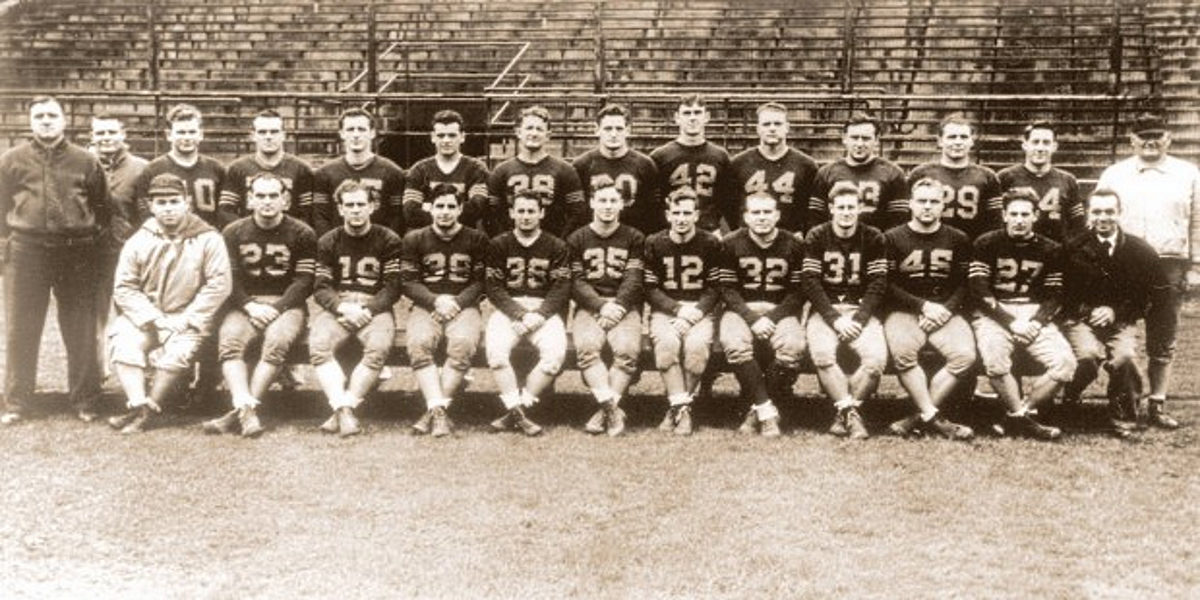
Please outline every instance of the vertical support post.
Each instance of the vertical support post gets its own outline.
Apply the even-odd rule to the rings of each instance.
[[[593,7],[593,23],[595,62],[594,77],[594,91],[598,94],[605,94],[607,85],[606,58],[605,38],[603,28],[602,2],[594,2]]]
[[[846,2],[844,11],[841,86],[841,92],[845,94],[852,93],[854,85],[853,78],[853,66],[855,58],[856,42],[856,18],[859,7],[857,2]]]
[[[153,90],[160,90],[160,55],[161,51],[157,23],[157,0],[146,4],[147,20],[147,30],[149,41],[149,70],[151,86]]]
[[[376,5],[374,0],[369,0],[367,7],[367,38],[366,42],[367,74],[367,91],[371,93],[378,91],[378,59],[377,24]]]
[[[1110,50],[1110,84],[1109,95],[1113,97],[1112,126],[1112,136],[1110,142],[1110,160],[1116,161],[1120,131],[1121,97],[1123,85],[1122,77],[1123,59],[1123,44],[1120,0],[1112,0],[1113,16],[1112,20],[1113,26]]]

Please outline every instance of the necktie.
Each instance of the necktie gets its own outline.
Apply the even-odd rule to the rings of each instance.
[[[1108,240],[1101,240],[1101,246],[1106,256],[1112,256],[1113,247],[1112,243]]]

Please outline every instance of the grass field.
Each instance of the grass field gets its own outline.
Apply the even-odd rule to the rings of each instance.
[[[799,418],[811,401],[784,407],[790,436],[773,441],[735,436],[734,390],[722,379],[725,405],[706,407],[703,418],[715,423],[688,440],[660,435],[652,429],[663,400],[647,395],[632,399],[634,431],[623,439],[590,438],[579,430],[589,406],[577,393],[538,411],[551,427],[539,440],[484,433],[484,424],[499,410],[491,397],[475,393],[454,407],[460,434],[448,441],[414,437],[404,431],[418,412],[411,395],[391,394],[374,400],[366,436],[345,440],[319,435],[316,394],[302,393],[288,406],[277,395],[267,415],[270,431],[258,440],[203,436],[196,415],[173,414],[166,426],[131,440],[56,413],[0,432],[1,499],[6,513],[0,523],[0,597],[190,598],[567,597],[969,597],[1200,598],[1200,403],[1193,401],[1200,386],[1200,345],[1185,335],[1177,378],[1175,412],[1191,426],[1175,433],[1151,431],[1124,443],[1095,432],[1103,410],[1093,400],[1082,415],[1049,414],[1070,430],[1064,442],[1049,444],[985,437],[970,444],[880,437],[858,445],[816,433],[819,417]],[[62,356],[49,342],[41,380],[46,390],[61,390]],[[867,414],[879,424],[901,408],[892,398]],[[1200,331],[1200,309],[1189,306],[1186,332]],[[408,387],[406,371],[387,386]],[[574,373],[561,389],[580,391]],[[657,378],[648,374],[641,389],[653,391]]]

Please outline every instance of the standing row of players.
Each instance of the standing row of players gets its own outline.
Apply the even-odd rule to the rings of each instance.
[[[540,108],[525,109],[517,125],[518,155],[489,174],[478,161],[462,155],[462,118],[448,110],[435,116],[432,136],[439,153],[414,165],[408,173],[371,151],[375,123],[367,112],[349,110],[338,121],[346,155],[314,172],[282,151],[282,118],[266,111],[254,119],[255,155],[238,160],[226,170],[197,151],[202,134],[200,114],[188,106],[177,107],[169,113],[171,152],[147,165],[140,174],[117,183],[114,169],[109,171],[117,212],[131,227],[152,212],[154,176],[171,172],[181,181],[185,196],[203,220],[217,227],[253,209],[246,197],[247,182],[264,171],[278,174],[263,181],[277,181],[295,217],[312,225],[316,232],[350,230],[339,189],[350,182],[362,190],[375,210],[366,217],[402,232],[433,220],[434,187],[446,183],[456,192],[462,221],[493,233],[508,230],[518,222],[516,197],[522,194],[537,199],[538,228],[560,236],[587,222],[587,196],[595,203],[599,191],[613,188],[622,219],[648,230],[656,230],[673,207],[664,211],[662,198],[684,187],[692,190],[700,230],[724,231],[742,223],[740,206],[745,205],[748,225],[752,217],[750,197],[771,202],[771,210],[786,230],[817,232],[829,214],[838,215],[830,202],[838,186],[856,196],[855,213],[869,223],[888,225],[909,208],[906,177],[898,168],[877,156],[878,126],[867,117],[855,117],[845,127],[846,158],[819,169],[809,157],[787,146],[787,110],[770,102],[758,109],[759,146],[732,158],[703,137],[708,114],[698,97],[681,99],[676,116],[680,129],[680,137],[647,157],[627,147],[628,115],[619,107],[606,107],[597,115],[598,148],[585,154],[570,165],[546,154],[550,117]],[[1003,171],[1001,179],[969,160],[975,131],[970,123],[952,116],[942,123],[939,141],[943,153],[938,162],[920,166],[909,177],[938,195],[942,207],[938,219],[957,226],[970,241],[1000,222],[1002,179],[1033,203],[1041,230],[1059,239],[1079,228],[1083,213],[1073,176],[1049,165],[1055,146],[1053,128],[1043,122],[1032,125],[1025,134],[1026,163]],[[765,377],[770,382],[787,379],[786,373],[794,369],[805,337],[783,317],[799,306],[787,284],[768,290],[767,279],[796,269],[788,256],[780,262],[757,264],[758,287],[782,297],[783,308],[766,318],[747,303],[724,298],[731,314],[741,314],[744,332],[734,325],[720,327],[729,357],[745,389],[760,399],[746,424],[770,434],[777,430],[777,416],[765,393],[758,394],[753,373],[741,373],[736,366],[748,362],[744,343],[740,347],[732,337],[772,339],[782,376]],[[620,430],[622,421],[616,401],[631,375],[626,355],[607,370],[587,348],[580,348],[581,369],[604,408],[589,424],[589,430]],[[630,331],[630,306],[585,292],[575,294],[584,318],[576,320],[576,327]],[[318,377],[344,420],[333,419],[329,429],[357,432],[351,410],[369,387],[355,386],[357,371],[351,374],[349,387],[340,391],[342,374],[318,367]],[[845,381],[827,367],[823,345],[814,343],[813,354],[825,385],[838,400],[840,429],[857,430],[852,389],[862,389],[861,377]],[[317,302],[337,316],[332,321],[346,331],[356,331],[382,317],[381,308],[390,295],[357,302],[359,309],[350,308],[338,295],[317,295]],[[521,309],[521,295],[510,304],[494,300],[516,338],[540,331],[557,311]],[[858,340],[868,323],[825,310],[827,303],[807,292],[818,318],[808,319],[807,328],[824,326],[842,340]],[[346,280],[380,278],[390,270],[385,259],[351,255],[343,256],[330,268]],[[230,249],[236,265],[265,272],[285,254],[265,242]],[[497,373],[506,406],[517,412],[545,385],[535,376],[522,393],[507,384],[505,373]],[[434,409],[451,394],[443,369],[441,397],[433,389],[435,370],[417,375]],[[588,273],[620,273],[621,262],[604,251],[589,258]],[[1029,338],[1035,333],[1023,327],[1031,323],[1046,324],[1051,314],[999,320],[1006,325],[1016,322],[1021,332],[1010,329],[1006,337]],[[434,321],[445,321],[461,312],[439,295],[441,306],[431,306]],[[255,308],[240,310],[256,329],[277,317]],[[241,416],[256,394],[231,383]],[[678,305],[670,325],[678,332],[694,313]],[[94,120],[94,130],[107,128],[119,138],[119,122],[100,116]],[[1165,377],[1158,377],[1163,387],[1154,411],[1159,422],[1170,423],[1160,401],[1165,397]],[[538,278],[539,269],[522,262],[523,274],[511,280],[516,283]],[[148,413],[138,409],[123,424],[137,430]],[[517,265],[522,249],[506,248],[506,268]],[[871,343],[858,343],[878,356],[887,348],[870,334]],[[809,260],[804,267],[834,274],[838,267]],[[108,142],[119,149],[105,163],[129,162],[118,142]],[[1036,283],[1038,273],[1018,261],[1018,273]],[[843,256],[842,277],[853,268],[869,266]],[[686,411],[673,408],[670,423],[687,422]],[[1133,138],[1140,153],[1139,135],[1156,133],[1140,125]],[[105,157],[104,136],[96,134],[96,150]],[[1165,151],[1164,135],[1158,135],[1149,144]],[[683,405],[683,392],[673,392],[672,407]],[[551,298],[564,302],[572,283]],[[1018,394],[1016,405],[1010,402],[1015,418],[1023,415]],[[528,420],[514,411],[511,421],[528,426]],[[1151,364],[1152,400],[1156,390],[1155,363]],[[538,371],[547,373],[553,359],[550,355]],[[677,264],[676,270],[691,272],[692,265]],[[753,272],[753,265],[739,258],[739,265]],[[1007,274],[1008,262],[992,267]],[[448,253],[442,270],[452,271]],[[542,278],[558,270],[541,268]],[[574,235],[589,237],[587,226]],[[429,421],[435,423],[439,411],[432,410]],[[1136,202],[1139,214],[1150,210]],[[922,406],[922,413],[932,421],[932,414]],[[584,270],[580,257],[574,270]],[[870,374],[874,361],[864,361]],[[583,335],[589,341],[605,336]],[[247,299],[245,306],[261,304]]]

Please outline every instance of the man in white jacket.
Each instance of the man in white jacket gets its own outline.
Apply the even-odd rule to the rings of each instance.
[[[1178,428],[1178,422],[1166,412],[1165,407],[1182,297],[1187,284],[1189,270],[1200,263],[1200,171],[1194,164],[1167,154],[1171,139],[1163,118],[1150,112],[1137,116],[1129,135],[1134,155],[1107,168],[1100,177],[1097,187],[1116,190],[1123,208],[1120,225],[1123,231],[1146,240],[1157,253],[1170,285],[1148,309],[1146,319],[1146,344],[1149,361],[1149,419],[1151,424],[1168,429]]]
[[[150,217],[127,242],[122,250],[115,275],[113,298],[117,313],[108,328],[109,353],[115,373],[127,397],[129,412],[109,419],[110,425],[126,434],[142,433],[153,414],[161,411],[164,401],[176,387],[189,377],[198,346],[210,332],[214,317],[231,290],[230,264],[224,241],[220,233],[191,212],[185,181],[171,174],[160,174],[151,181],[148,192]],[[148,394],[145,383],[145,371],[149,365],[154,368],[154,377]]]

